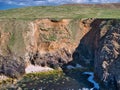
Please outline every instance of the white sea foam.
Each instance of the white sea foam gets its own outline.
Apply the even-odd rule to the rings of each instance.
[[[67,69],[74,69],[75,67],[71,65],[69,65],[68,64]]]
[[[68,64],[67,69],[74,69],[79,68],[83,68],[80,64],[76,64],[76,66],[69,65]]]
[[[27,73],[39,72],[43,72],[53,70],[52,68],[47,67],[43,67],[36,65],[28,65],[25,70],[26,74]]]
[[[89,88],[83,88],[80,90],[89,90]]]
[[[81,89],[77,89],[80,90],[91,90],[88,88],[83,88]]]
[[[83,68],[80,64],[76,64],[76,68]]]

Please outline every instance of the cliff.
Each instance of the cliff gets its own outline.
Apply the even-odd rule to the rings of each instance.
[[[37,19],[32,21],[26,20],[7,19],[2,19],[0,22],[0,73],[10,77],[17,78],[25,73],[25,68],[31,64],[34,65],[38,65],[43,67],[47,66],[53,68],[57,68],[61,67],[62,69],[67,63],[75,65],[74,64],[78,63],[82,65],[87,67],[89,66],[94,70],[96,78],[97,78],[100,83],[100,81],[104,82],[104,85],[111,86],[106,88],[112,88],[111,90],[118,88],[120,88],[120,82],[119,84],[120,76],[120,70],[119,66],[120,60],[120,20],[112,19]]]
[[[16,65],[19,69],[19,67],[23,68],[28,66],[30,64],[44,66],[49,66],[53,68],[61,67],[62,65],[67,63],[71,61],[72,59],[72,54],[79,43],[79,40],[88,32],[90,27],[89,24],[92,20],[93,19],[89,20],[89,18],[84,25],[83,20],[77,19],[79,20],[69,19],[38,19],[33,21],[17,20],[13,19],[11,20],[1,20],[0,23],[0,54],[2,58],[4,57],[13,64],[15,64],[15,66],[11,67],[11,65],[6,66],[2,63],[1,64],[1,72],[4,73],[7,71],[2,68],[5,67],[9,67],[7,68],[11,70],[10,72],[14,72],[13,67],[16,68]],[[15,60],[19,63],[19,59],[17,61],[17,58],[21,58],[26,63],[22,63],[20,64],[14,63],[11,59]],[[1,59],[1,62],[3,62],[5,61]],[[18,72],[17,69],[16,72]],[[16,74],[15,77],[17,77]],[[20,66],[22,65],[23,67]],[[10,61],[9,59],[10,57]]]
[[[112,19],[114,20],[106,19],[96,19],[91,23],[90,24],[91,28],[89,32],[80,40],[80,43],[76,49],[73,54],[73,61],[71,63],[77,62],[85,66],[93,67],[93,69],[95,73],[96,78],[99,82],[100,80],[102,84],[105,85],[106,89],[111,90],[119,90],[120,88],[120,83],[119,85],[120,77],[119,67],[120,53],[120,20]]]

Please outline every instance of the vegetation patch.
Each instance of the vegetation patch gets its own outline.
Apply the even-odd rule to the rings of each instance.
[[[54,88],[60,85],[65,83],[66,80],[70,81],[69,80],[69,78],[65,78],[65,75],[62,71],[56,70],[52,71],[38,73],[33,73],[25,75],[23,78],[19,83],[18,81],[18,86],[22,88],[23,89],[27,88],[28,90],[31,89],[39,89],[37,88],[41,89],[40,88],[46,89],[50,89],[51,90],[50,87],[53,88]]]
[[[79,30],[79,26],[78,21],[79,23],[80,19],[72,19],[68,26],[72,33],[72,39],[74,40],[77,33],[77,30]]]
[[[90,83],[88,82],[86,78],[88,77],[86,76],[85,76],[81,73],[83,73],[85,69],[76,69],[72,70],[68,70],[64,72],[60,70],[56,70],[45,72],[34,73],[26,74],[17,84],[17,89],[18,87],[24,90],[34,90],[32,89],[36,90],[40,89],[47,90],[69,90],[73,89],[77,90],[84,87],[92,87]]]
[[[102,6],[97,4],[95,7],[95,5],[91,5],[85,6],[87,5],[70,5],[54,6],[44,6],[28,7],[16,9],[13,9],[0,11],[0,18],[3,19],[7,19],[5,18],[11,19],[11,18],[27,20],[35,20],[37,18],[53,18],[52,21],[59,21],[60,18],[120,18],[120,8],[115,5],[110,4],[108,8],[107,5],[105,5]],[[59,19],[56,19],[57,18]]]
[[[43,34],[42,35],[43,41],[49,41],[47,42],[52,41],[56,41],[57,40],[57,36],[54,34],[47,35]]]
[[[54,34],[53,34],[49,36],[48,40],[51,41],[55,41],[57,38],[58,37]]]
[[[14,83],[16,82],[16,80],[12,78],[8,78],[8,79],[0,81],[0,90],[5,90],[9,87]]]
[[[12,32],[9,42],[10,47],[14,46],[15,40],[15,34],[13,33]]]
[[[9,48],[12,53],[20,54],[20,55],[25,53],[23,53],[25,50],[25,46],[23,37],[23,33],[25,33],[28,29],[29,31],[28,21],[21,20],[11,19],[4,19],[6,20],[1,20],[0,23],[2,27],[2,32],[8,33],[10,34],[6,37],[10,39],[8,40],[10,41],[6,42],[5,46],[6,44],[7,48]]]

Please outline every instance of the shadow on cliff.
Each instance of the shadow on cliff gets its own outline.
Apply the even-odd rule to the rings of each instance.
[[[90,25],[91,28],[89,32],[81,39],[79,44],[75,51],[74,52],[72,56],[73,60],[72,61],[68,63],[63,65],[63,70],[65,73],[65,74],[74,79],[80,83],[81,83],[82,80],[82,83],[86,83],[87,85],[91,87],[92,86],[89,82],[88,84],[87,77],[89,77],[82,74],[82,73],[86,71],[91,71],[91,70],[93,71],[94,66],[94,62],[95,52],[98,47],[98,43],[100,35],[100,26],[99,28],[100,23],[104,20],[100,19],[97,19],[93,21]],[[73,70],[71,71],[70,69],[70,71],[65,68],[69,65],[76,66],[76,64],[79,64],[87,68],[87,69],[80,70],[80,71],[79,73],[76,69],[75,71]]]
[[[100,27],[99,26],[102,21],[102,19],[97,19],[93,21],[90,25],[91,29],[90,30],[80,41],[79,45],[78,46],[73,53],[72,58],[74,59],[72,61],[67,64],[63,65],[63,67],[67,65],[71,65],[75,66],[77,63],[83,65],[83,66],[87,66],[91,64],[92,66],[94,63],[95,51],[98,47],[98,45],[100,34]]]

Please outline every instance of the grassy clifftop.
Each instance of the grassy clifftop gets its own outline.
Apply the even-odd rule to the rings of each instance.
[[[75,4],[71,4],[69,5],[53,6],[42,6],[30,7],[15,9],[6,10],[0,11],[0,18],[9,18],[26,19],[43,18],[120,18],[120,4],[103,4],[91,5],[93,4],[87,5]]]

